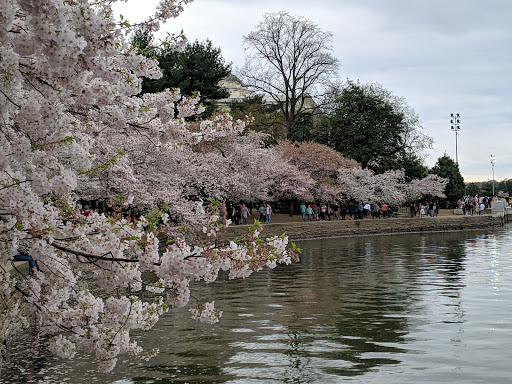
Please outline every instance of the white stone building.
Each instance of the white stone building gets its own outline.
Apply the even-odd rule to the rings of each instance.
[[[219,86],[227,89],[230,94],[230,97],[222,99],[216,101],[218,110],[229,110],[229,103],[236,101],[241,101],[247,98],[256,96],[258,94],[251,90],[234,74],[232,74],[219,81]],[[311,111],[317,107],[317,106],[313,99],[309,96],[305,99],[304,110]],[[264,104],[276,104],[275,100],[267,95],[263,95]]]

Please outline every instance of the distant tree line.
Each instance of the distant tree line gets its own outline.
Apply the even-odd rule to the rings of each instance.
[[[476,182],[468,183],[465,187],[465,194],[473,196],[477,195],[480,196],[492,196],[492,181],[485,181],[483,182]],[[495,181],[495,187],[494,185],[495,194],[499,196],[512,196],[512,179],[505,179],[501,181]]]

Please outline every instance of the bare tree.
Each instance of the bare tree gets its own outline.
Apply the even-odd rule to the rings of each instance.
[[[277,13],[264,14],[264,19],[258,26],[256,30],[243,37],[243,43],[247,52],[245,64],[239,72],[239,76],[246,85],[260,93],[264,94],[275,102],[279,107],[283,115],[288,139],[293,139],[297,117],[303,112],[313,112],[318,106],[316,100],[330,82],[336,75],[338,67],[338,61],[332,54],[332,34],[323,31],[311,21],[301,17],[293,16],[286,12],[282,11]]]

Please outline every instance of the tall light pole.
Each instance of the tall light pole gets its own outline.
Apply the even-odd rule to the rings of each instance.
[[[494,198],[495,193],[495,189],[494,184],[495,184],[494,175],[494,166],[496,162],[496,156],[492,154],[490,156],[490,160],[492,168],[492,194]]]
[[[458,133],[460,129],[460,115],[459,113],[453,114],[455,113],[451,113],[450,117],[451,117],[450,121],[451,125],[451,131],[455,131],[456,137],[456,162],[458,166]]]

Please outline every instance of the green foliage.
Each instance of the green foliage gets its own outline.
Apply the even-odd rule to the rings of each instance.
[[[158,230],[159,228],[159,224],[161,216],[167,212],[164,208],[157,208],[152,210],[148,213],[145,216],[148,221],[148,223],[146,229],[147,232],[153,232]]]
[[[229,92],[224,88],[218,85],[219,81],[229,75],[231,70],[231,64],[226,65],[222,56],[220,48],[213,47],[210,39],[203,42],[195,42],[192,44],[187,44],[183,51],[160,52],[156,55],[163,74],[162,78],[158,79],[144,79],[142,86],[142,93],[156,93],[168,89],[179,88],[183,95],[194,96],[199,92],[200,96],[200,102],[204,105],[206,109],[202,116],[209,117],[215,109],[215,100],[229,97]]]
[[[292,135],[291,139],[293,141],[304,142],[313,140],[314,130],[313,131],[314,124],[314,117],[312,113],[303,111],[297,114],[293,123]]]
[[[94,167],[88,170],[81,169],[80,172],[82,174],[87,174],[91,175],[94,174],[98,174],[98,172],[102,170],[106,170],[111,166],[115,165],[118,161],[118,157],[125,156],[126,153],[122,150],[117,150],[117,153],[114,155],[112,155],[107,159],[100,163]]]
[[[512,179],[506,179],[502,181],[498,183],[497,182],[496,189],[498,192],[501,191],[504,193],[506,193],[510,196],[512,196]]]
[[[445,190],[446,199],[450,204],[451,206],[455,206],[458,200],[464,196],[465,188],[464,180],[460,172],[458,164],[453,159],[446,155],[438,158],[438,159],[435,165],[430,171],[431,174],[435,174],[441,177],[448,179],[448,183]]]
[[[478,184],[474,183],[470,183],[466,185],[465,190],[465,194],[468,195],[473,196],[477,195],[480,196],[481,194],[481,189]]]
[[[347,81],[346,85],[338,92],[328,124],[321,125],[321,130],[314,133],[313,139],[318,142],[329,146],[346,156],[359,162],[364,168],[368,168],[378,174],[391,170],[403,169],[408,180],[424,177],[427,173],[428,169],[423,163],[421,154],[424,149],[431,146],[432,139],[420,132],[421,126],[418,115],[407,104],[403,98],[395,96],[389,91],[376,84],[361,85],[359,82]]]
[[[302,251],[302,249],[297,246],[296,243],[292,242],[291,241],[292,251],[293,251],[300,254]]]
[[[120,194],[116,194],[115,197],[116,204],[121,205],[123,205],[127,198],[126,196]]]
[[[219,208],[221,206],[221,202],[217,200],[212,198],[208,198],[209,205],[212,207]]]
[[[315,117],[312,125],[305,128],[309,129],[303,136],[302,140],[297,139],[295,140],[305,142],[308,141],[313,141],[320,144],[326,145],[332,148],[331,141],[331,123],[329,117],[324,115],[320,115]]]
[[[153,45],[153,35],[147,30],[142,26],[135,29],[130,41],[132,47],[134,47],[142,54],[148,57],[156,57],[156,50]]]
[[[421,179],[427,176],[429,170],[427,166],[425,166],[422,159],[414,153],[405,153],[401,160],[400,165],[405,173],[406,180],[410,181],[414,179]]]
[[[265,104],[261,95],[254,95],[256,96],[246,98],[242,100],[236,100],[229,103],[230,114],[235,119],[244,119],[247,115],[253,119],[248,128],[253,131],[268,133],[272,138],[271,143],[274,143],[286,137],[286,130],[282,120],[282,116],[279,112],[279,106],[273,105]]]
[[[492,196],[493,194],[493,186],[491,181],[489,181],[484,183],[483,183],[481,187],[483,197],[484,196]]]
[[[331,146],[345,156],[357,161],[365,168],[369,168],[378,174],[389,170],[401,168],[400,160],[405,156],[403,135],[406,129],[404,121],[404,116],[400,113],[395,112],[393,106],[381,97],[370,93],[357,83],[350,81],[342,90],[340,95],[336,100],[334,113],[331,119]]]

